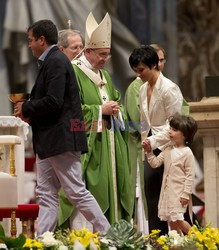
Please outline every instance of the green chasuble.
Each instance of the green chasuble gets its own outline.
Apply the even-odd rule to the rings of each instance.
[[[131,177],[132,187],[136,187],[137,164],[139,165],[140,181],[140,185],[142,196],[142,201],[144,205],[145,216],[147,219],[147,208],[145,195],[144,188],[144,167],[142,159],[142,151],[141,140],[140,127],[141,129],[140,120],[140,115],[139,94],[139,90],[143,83],[141,79],[136,78],[129,86],[126,92],[125,97],[125,108],[129,124],[128,145],[129,159],[131,171]],[[136,198],[136,188],[132,188],[132,194],[134,201]],[[135,204],[135,222],[137,219],[137,204]]]
[[[110,132],[110,116],[104,115],[102,117],[102,123],[103,127],[102,132],[97,132],[97,124],[99,113],[99,109],[102,104],[102,100],[98,86],[93,82],[88,77],[77,65],[74,65],[77,80],[81,99],[84,118],[85,123],[83,127],[86,130],[88,146],[88,153],[81,155],[83,177],[85,181],[87,189],[93,194],[105,215],[110,223],[111,224],[120,219],[130,220],[132,215],[133,207],[133,196],[130,195],[130,191],[135,188],[130,185],[130,178],[127,143],[127,131],[121,131],[117,126],[114,130]],[[60,195],[59,225],[62,225],[70,216],[74,210],[73,206],[70,204],[62,191]],[[104,87],[106,91],[109,100],[120,102],[120,93],[114,89],[110,76],[105,70],[101,70],[101,74],[105,77],[107,83]],[[124,120],[125,118],[125,114],[122,106],[120,104],[120,110]],[[111,144],[113,135],[114,143],[113,149]],[[115,157],[111,157],[113,153]]]

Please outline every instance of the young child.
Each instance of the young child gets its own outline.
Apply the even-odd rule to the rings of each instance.
[[[156,157],[151,148],[150,142],[143,142],[142,145],[147,156],[149,164],[154,168],[156,168],[164,164],[164,172],[158,207],[158,215],[161,220],[169,222],[171,230],[177,230],[181,234],[182,232],[187,234],[191,226],[188,222],[183,219],[188,205],[191,213],[192,211],[192,203],[191,196],[195,173],[195,168],[194,170],[195,162],[194,155],[189,147],[197,130],[197,124],[192,117],[176,114],[178,115],[173,116],[170,122],[169,136],[172,143],[162,152]]]

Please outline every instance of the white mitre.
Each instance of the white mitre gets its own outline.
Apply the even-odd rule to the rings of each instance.
[[[110,48],[111,46],[111,19],[108,13],[107,12],[104,18],[98,26],[98,24],[95,19],[92,13],[90,13],[87,18],[86,22],[85,39],[85,48],[97,49],[98,48]]]

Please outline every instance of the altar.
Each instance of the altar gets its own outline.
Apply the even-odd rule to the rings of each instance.
[[[16,135],[22,138],[22,143],[16,147],[15,152],[15,159],[17,159],[16,164],[17,173],[16,174],[18,177],[18,202],[23,204],[24,200],[24,172],[25,150],[24,142],[27,138],[27,137],[29,130],[29,125],[21,120],[20,118],[12,116],[0,116],[0,134],[3,135]],[[0,168],[1,166],[3,170],[7,167],[8,163],[7,161],[8,157],[8,152],[7,148],[1,148],[2,154],[2,158]]]
[[[24,181],[25,163],[25,140],[27,140],[27,136],[29,132],[29,125],[20,119],[20,118],[12,116],[0,116],[0,135],[15,135],[20,137],[21,139],[21,144],[16,145],[14,152],[14,156],[16,168],[17,183],[18,195],[17,200],[18,198],[18,203],[20,204],[24,203],[25,194],[24,190],[24,186],[25,180]],[[9,163],[9,146],[7,145],[0,145],[0,171],[7,172],[8,169],[10,164]],[[7,220],[3,222],[3,224],[7,232],[7,227],[9,230],[9,221]],[[2,189],[1,192],[3,191]]]

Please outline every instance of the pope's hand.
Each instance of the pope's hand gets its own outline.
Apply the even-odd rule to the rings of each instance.
[[[117,102],[113,101],[109,101],[109,102],[103,104],[102,107],[102,114],[105,115],[116,115],[114,116],[118,115],[119,110],[119,106]]]

